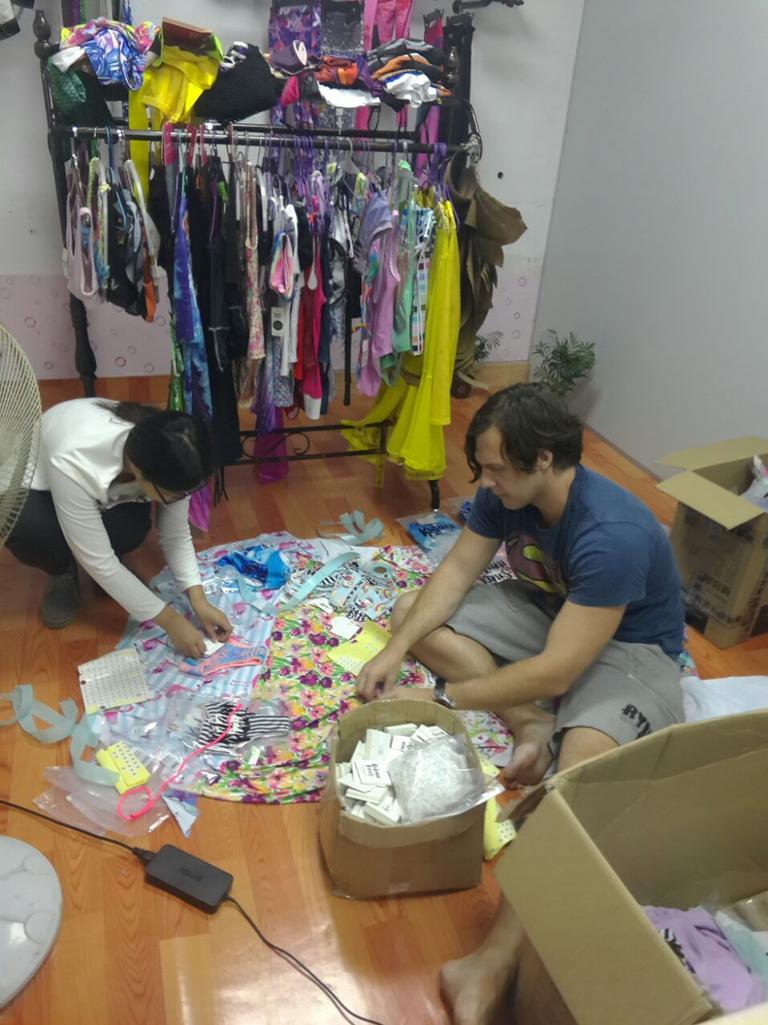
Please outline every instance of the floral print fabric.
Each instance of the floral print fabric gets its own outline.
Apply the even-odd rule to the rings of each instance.
[[[230,618],[237,637],[262,651],[260,662],[201,681],[179,671],[179,659],[163,640],[163,633],[153,624],[130,624],[120,646],[136,644],[155,700],[107,715],[112,734],[135,742],[147,732],[147,724],[167,722],[166,710],[176,695],[191,695],[200,702],[235,698],[243,702],[278,702],[291,724],[290,736],[248,751],[247,757],[232,751],[199,759],[192,777],[185,780],[186,789],[211,797],[253,803],[289,803],[318,801],[326,779],[330,743],[337,722],[345,712],[357,706],[354,676],[331,661],[330,653],[342,641],[331,632],[331,621],[339,612],[320,607],[328,588],[273,620],[265,619],[253,605],[242,601],[233,569],[216,566],[221,556],[258,544],[274,545],[291,568],[291,577],[284,589],[289,594],[309,575],[346,547],[336,542],[296,539],[286,534],[271,534],[198,553],[204,588]],[[386,585],[377,585],[384,601],[378,606],[377,621],[386,626],[390,607],[402,592],[423,585],[433,567],[416,547],[360,548],[365,557],[388,565],[391,575]],[[495,716],[484,713],[462,713],[473,743],[492,761],[502,762],[510,747],[509,732]],[[409,657],[399,682],[406,686],[427,686],[431,683],[427,669]],[[183,612],[187,601],[177,597],[167,569],[153,582],[156,590]],[[279,592],[264,592],[265,599],[275,602]]]

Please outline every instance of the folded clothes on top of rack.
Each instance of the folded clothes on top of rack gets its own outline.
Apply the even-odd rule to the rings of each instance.
[[[397,39],[384,44],[373,50],[369,51],[366,57],[369,68],[373,74],[381,71],[391,62],[398,59],[421,60],[434,67],[441,68],[445,62],[445,56],[441,49],[422,40],[412,39]]]
[[[345,56],[325,55],[318,58],[308,58],[306,66],[297,68],[292,64],[280,101],[281,108],[300,102],[325,102],[337,107],[348,108],[378,105],[383,102],[397,111],[408,105],[416,107],[426,102],[434,102],[447,93],[443,86],[442,51],[420,41],[398,40],[364,56]],[[283,73],[286,63],[283,49],[268,55],[274,71]]]
[[[62,30],[59,51],[49,59],[57,77],[54,100],[65,114],[73,103],[71,86],[77,85],[77,101],[82,102],[81,74],[93,75],[102,86],[126,86],[131,94],[131,125],[141,127],[136,119],[138,109],[155,109],[161,121],[185,122],[194,116],[227,122],[238,121],[274,107],[278,101],[283,108],[299,102],[324,102],[344,108],[386,104],[396,110],[438,100],[445,92],[442,82],[443,51],[420,40],[397,39],[365,55],[311,55],[302,41],[294,40],[287,46],[275,47],[266,59],[256,45],[236,41],[225,56],[219,39],[209,30],[164,20],[160,26],[148,21],[135,26],[101,18]]]

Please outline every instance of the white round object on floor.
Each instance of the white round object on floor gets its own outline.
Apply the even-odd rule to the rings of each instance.
[[[24,842],[10,837],[0,836],[0,1008],[4,1006],[21,990],[37,971],[54,943],[61,919],[62,897],[59,881],[53,866],[38,850]]]

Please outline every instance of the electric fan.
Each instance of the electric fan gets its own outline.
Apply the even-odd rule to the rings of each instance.
[[[27,843],[10,837],[0,836],[0,1007],[8,1003],[33,976],[52,947],[59,928],[62,901],[59,881],[51,864],[41,853]],[[41,412],[40,396],[34,372],[18,342],[0,324],[0,547],[8,537],[23,507],[33,476],[39,447]]]

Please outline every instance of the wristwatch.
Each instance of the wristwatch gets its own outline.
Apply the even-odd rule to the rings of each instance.
[[[456,708],[454,701],[446,694],[446,680],[438,675],[435,681],[433,692],[433,700],[444,707],[452,710]]]

